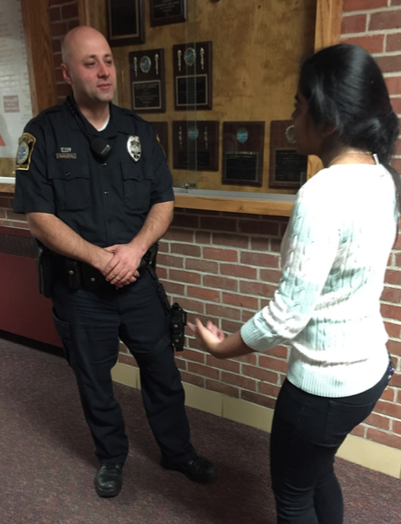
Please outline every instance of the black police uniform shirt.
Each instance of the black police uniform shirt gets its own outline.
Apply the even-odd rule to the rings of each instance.
[[[174,200],[171,173],[153,127],[131,111],[110,104],[110,120],[105,130],[99,133],[81,114],[81,121],[89,134],[104,137],[112,146],[112,153],[104,163],[96,160],[90,148],[90,142],[82,131],[76,117],[64,103],[43,111],[27,124],[20,139],[16,163],[16,179],[14,209],[16,213],[39,212],[53,214],[86,240],[100,247],[105,247],[116,244],[126,244],[132,240],[141,228],[151,207],[156,204]],[[129,139],[141,144],[140,158],[135,160],[129,150]]]

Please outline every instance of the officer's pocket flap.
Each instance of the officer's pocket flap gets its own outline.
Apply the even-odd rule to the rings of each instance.
[[[133,161],[129,163],[121,162],[121,170],[123,179],[125,202],[128,207],[138,212],[149,210],[151,191],[151,180],[146,177],[140,164],[135,164]]]
[[[56,197],[56,206],[61,211],[74,211],[86,209],[90,204],[90,171],[88,165],[79,164],[77,160],[58,159],[49,160],[48,175],[49,179],[52,181]]]

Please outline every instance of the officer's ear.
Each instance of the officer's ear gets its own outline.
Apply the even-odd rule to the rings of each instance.
[[[72,81],[68,66],[64,63],[61,63],[61,68],[63,76],[66,82],[70,85],[72,85]]]

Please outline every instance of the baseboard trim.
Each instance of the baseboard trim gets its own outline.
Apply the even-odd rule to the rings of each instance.
[[[208,413],[251,426],[270,433],[273,416],[273,409],[261,406],[239,399],[232,398],[216,392],[197,387],[191,384],[183,383],[186,394],[186,405]],[[401,450],[355,436],[350,434],[338,451],[337,456],[370,469],[381,472],[396,478],[401,478]],[[140,378],[138,368],[118,362],[112,371],[113,381],[138,389],[140,388]]]

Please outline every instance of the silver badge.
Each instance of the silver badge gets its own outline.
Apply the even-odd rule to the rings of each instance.
[[[135,162],[139,161],[141,157],[141,147],[140,138],[137,136],[130,136],[128,139],[127,144],[127,148],[128,152]]]

